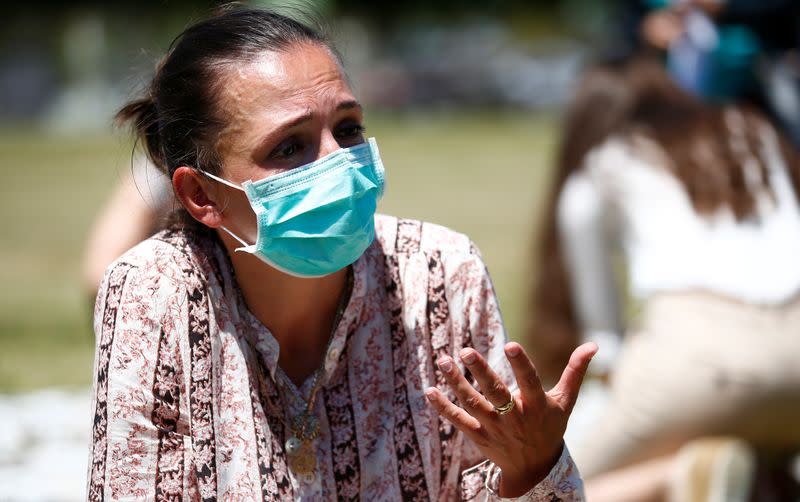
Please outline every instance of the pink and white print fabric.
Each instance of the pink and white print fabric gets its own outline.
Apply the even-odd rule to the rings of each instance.
[[[162,231],[125,254],[109,268],[98,295],[95,313],[96,345],[93,436],[87,497],[91,500],[256,500],[387,500],[500,500],[495,491],[499,473],[464,436],[428,407],[423,391],[430,385],[444,386],[434,360],[444,354],[456,355],[465,345],[477,348],[510,385],[514,379],[502,351],[506,339],[495,294],[481,257],[467,237],[436,225],[378,215],[376,219],[377,240],[353,266],[353,292],[324,360],[322,384],[314,409],[321,431],[313,443],[318,457],[314,475],[295,476],[282,451],[287,432],[284,423],[301,412],[305,404],[290,396],[310,394],[311,379],[296,390],[277,365],[279,346],[270,333],[246,308],[226,252],[213,234],[202,230],[172,229]],[[566,448],[559,462],[547,478],[517,501],[583,501],[582,482]]]

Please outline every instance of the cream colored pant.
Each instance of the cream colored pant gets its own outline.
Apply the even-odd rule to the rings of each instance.
[[[757,307],[703,293],[661,294],[648,300],[644,306],[640,328],[626,341],[620,362],[612,377],[610,402],[606,411],[584,441],[573,452],[582,475],[588,477],[673,451],[692,438],[710,435],[736,435],[761,446],[783,449],[800,448],[800,299],[781,307]]]

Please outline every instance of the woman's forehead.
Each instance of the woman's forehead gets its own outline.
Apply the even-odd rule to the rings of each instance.
[[[240,108],[268,108],[284,108],[294,102],[312,101],[327,94],[350,91],[340,65],[328,49],[317,44],[302,43],[294,45],[282,51],[265,51],[252,60],[245,63],[232,63],[221,76],[220,106],[222,110],[233,111]],[[308,106],[312,103],[302,103],[301,106]]]
[[[218,148],[247,149],[259,141],[263,135],[301,115],[324,116],[335,112],[339,104],[355,101],[340,65],[327,48],[314,44],[299,44],[282,51],[266,51],[247,63],[233,63],[220,76],[220,90],[218,107],[225,124],[218,138]]]

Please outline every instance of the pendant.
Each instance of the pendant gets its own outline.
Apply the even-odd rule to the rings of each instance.
[[[306,412],[305,414],[297,416],[292,420],[291,429],[295,436],[304,441],[314,439],[318,434],[319,426],[316,417]]]
[[[292,436],[285,442],[285,450],[290,467],[295,474],[301,477],[313,477],[316,467],[316,452],[312,440],[317,437],[319,430],[319,426],[315,417],[308,412],[293,419],[291,427]]]
[[[298,438],[296,436],[292,436],[286,441],[285,446],[285,451],[288,456],[292,456],[296,454],[300,449],[302,445],[302,441]]]
[[[293,435],[286,443],[286,452],[290,467],[295,474],[302,476],[307,476],[315,473],[316,463],[316,453],[311,441],[303,441]]]

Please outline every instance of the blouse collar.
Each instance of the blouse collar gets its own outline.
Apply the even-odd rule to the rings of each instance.
[[[329,343],[323,363],[323,373],[321,377],[323,384],[329,380],[340,364],[345,362],[343,356],[349,336],[358,323],[363,307],[367,284],[367,258],[365,253],[353,263],[353,283],[350,298]],[[234,285],[237,307],[242,320],[242,328],[246,330],[245,337],[250,339],[254,343],[255,348],[265,367],[274,381],[290,382],[278,365],[280,350],[279,344],[271,332],[248,308],[238,285]],[[300,390],[305,396],[311,377],[303,383]]]

